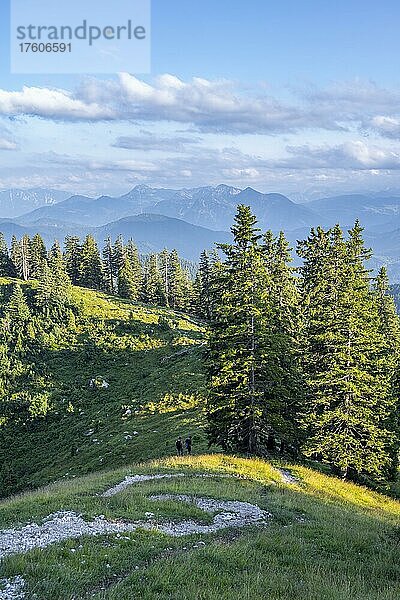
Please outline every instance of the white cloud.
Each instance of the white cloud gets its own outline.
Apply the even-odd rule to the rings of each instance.
[[[57,185],[78,191],[103,192],[114,188],[120,190],[139,182],[177,187],[217,184],[226,181],[238,186],[250,184],[264,190],[302,193],[311,186],[366,187],[372,181],[382,181],[382,188],[400,184],[400,148],[396,142],[400,139],[400,91],[382,89],[374,83],[352,82],[333,85],[325,89],[311,89],[283,101],[266,94],[265,87],[245,89],[230,81],[195,78],[185,81],[168,74],[145,82],[125,72],[117,78],[102,81],[96,78],[85,79],[75,91],[26,86],[19,91],[0,90],[0,122],[10,126],[13,131],[0,128],[0,151],[20,149],[17,166],[14,154],[3,152],[2,181],[20,181],[29,172],[32,182]],[[392,140],[376,142],[377,135]],[[253,134],[273,134],[271,139]],[[14,119],[25,114],[28,119]],[[59,152],[44,154],[48,149]],[[363,136],[360,129],[371,137]]]
[[[276,167],[296,169],[321,169],[376,170],[400,169],[400,153],[387,148],[382,148],[375,145],[369,145],[363,141],[354,141],[332,146],[311,146],[307,145],[297,146],[288,146],[287,150],[289,157],[284,159],[273,161]]]
[[[400,118],[391,116],[377,115],[371,119],[370,124],[371,128],[384,137],[395,139],[400,139]]]
[[[327,87],[322,89],[313,87],[309,90],[299,92],[302,98],[306,99],[310,105],[315,105],[320,112],[326,112],[333,111],[340,121],[340,114],[343,120],[362,118],[363,115],[370,114],[398,112],[400,104],[400,90],[392,90],[380,87],[374,81],[366,81],[356,78],[355,80],[336,82]]]
[[[260,171],[255,168],[245,168],[241,169],[239,168],[232,168],[230,169],[223,169],[222,174],[224,178],[237,180],[250,179],[259,179],[261,174]]]
[[[164,75],[155,79],[153,84],[144,83],[134,76],[123,72],[114,87],[110,86],[108,90],[110,94],[109,101],[116,95],[119,99],[120,116],[147,121],[170,121],[194,124],[199,130],[206,131],[245,133],[273,133],[294,130],[305,126],[304,114],[296,107],[285,106],[269,96],[245,96],[228,81],[222,80],[212,81],[195,77],[189,82],[185,82],[172,75]],[[93,95],[95,85],[92,80],[90,91]],[[98,86],[103,85],[97,81]]]
[[[24,86],[21,91],[0,90],[0,114],[8,116],[31,115],[54,120],[86,121],[91,122],[106,120],[184,123],[204,132],[243,134],[275,134],[317,129],[344,131],[362,126],[366,129],[376,131],[389,137],[397,137],[400,119],[400,91],[381,88],[374,83],[358,81],[337,83],[325,89],[312,88],[298,92],[292,102],[284,102],[266,94],[262,87],[244,90],[229,80],[208,80],[197,76],[186,82],[171,74],[165,74],[155,78],[152,82],[146,82],[128,73],[120,73],[117,79],[102,80],[87,77],[74,92],[68,90]]]
[[[193,145],[199,144],[201,140],[197,137],[183,136],[174,135],[168,136],[161,136],[149,134],[142,132],[142,135],[132,136],[122,136],[116,139],[112,146],[123,149],[147,151],[183,152],[189,149],[193,149]]]
[[[257,93],[245,94],[231,82],[224,80],[212,81],[196,77],[186,83],[172,75],[162,75],[149,84],[128,73],[120,73],[118,80],[103,81],[93,78],[85,80],[74,93],[65,90],[24,86],[22,91],[12,91],[0,90],[0,114],[8,116],[31,115],[55,120],[88,121],[115,120],[130,120],[154,122],[165,121],[192,124],[196,129],[207,132],[256,133],[274,133],[294,131],[305,128],[322,127],[328,129],[340,128],[331,115],[322,115],[314,110],[310,111],[299,106],[285,104],[272,97]]]
[[[78,98],[74,98],[72,94],[64,90],[24,86],[22,91],[12,91],[0,90],[0,114],[9,116],[26,115],[32,115],[52,119],[89,120],[109,119],[114,117],[114,112],[108,107],[100,105],[94,102],[90,103],[86,103]]]
[[[13,141],[5,138],[0,137],[0,150],[17,150],[18,146],[17,146],[16,142]]]

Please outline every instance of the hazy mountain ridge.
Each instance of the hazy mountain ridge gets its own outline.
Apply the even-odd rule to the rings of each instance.
[[[70,196],[70,193],[62,191],[37,188],[28,189],[26,190],[14,188],[0,191],[0,216],[3,218],[11,218],[18,217],[27,212],[46,205],[53,205],[66,199]]]
[[[154,188],[147,185],[138,185],[122,196],[101,196],[97,198],[48,190],[8,190],[0,193],[0,228],[8,239],[14,234],[19,237],[25,233],[32,235],[38,231],[49,244],[56,238],[61,240],[68,234],[83,236],[90,231],[101,243],[107,235],[115,236],[121,233],[127,238],[131,237],[135,239],[141,252],[157,251],[165,247],[177,247],[182,256],[191,260],[197,259],[200,249],[213,247],[214,242],[228,241],[230,228],[238,203],[248,204],[257,216],[261,231],[270,228],[276,232],[283,228],[294,247],[297,240],[306,237],[311,226],[329,227],[339,222],[344,230],[350,227],[358,217],[365,229],[366,242],[374,249],[374,267],[387,263],[392,282],[400,281],[400,197],[390,193],[352,194],[327,197],[301,204],[293,202],[284,195],[277,193],[262,193],[249,187],[244,189],[223,184],[219,185],[180,189]],[[23,208],[28,206],[29,210],[22,214]],[[18,217],[10,215],[19,213]]]
[[[24,225],[7,220],[0,220],[0,229],[9,243],[13,235],[19,238],[26,234],[32,237],[36,233],[40,233],[46,244],[51,245],[56,238],[61,241],[68,235],[76,235],[82,238],[90,232],[100,244],[108,237],[114,239],[121,234],[125,240],[133,238],[141,253],[157,252],[167,248],[174,248],[186,259],[197,261],[203,249],[212,249],[215,242],[227,242],[231,236],[228,232],[211,230],[204,227],[193,225],[182,220],[154,214],[142,214],[123,218],[100,227],[55,222],[49,219],[43,218],[31,223]]]
[[[104,196],[93,198],[78,195],[72,196],[59,203],[49,206],[42,206],[19,217],[18,222],[22,224],[32,223],[40,219],[53,219],[67,223],[75,223],[99,226],[126,217],[144,213],[153,213],[181,219],[193,224],[216,230],[229,230],[238,204],[242,203],[249,204],[258,216],[262,228],[269,227],[276,230],[284,227],[292,229],[306,225],[312,225],[315,221],[315,214],[308,207],[294,203],[283,194],[264,194],[251,188],[241,189],[221,184],[215,187],[207,186],[198,188],[177,190],[160,188],[153,188],[143,185],[136,186],[128,193],[118,197]]]

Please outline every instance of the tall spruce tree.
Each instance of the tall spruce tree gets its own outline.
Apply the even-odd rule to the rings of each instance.
[[[10,256],[10,257],[13,267],[14,276],[17,277],[19,276],[19,267],[21,259],[20,252],[20,245],[15,235],[13,235],[11,239]]]
[[[103,272],[103,268],[97,244],[92,235],[87,235],[83,244],[81,256],[79,281],[82,286],[97,289],[102,289],[104,284]]]
[[[167,270],[168,274],[168,293],[167,295],[168,305],[177,310],[185,310],[190,304],[190,298],[191,292],[189,279],[187,273],[183,270],[178,253],[174,248],[169,256],[168,266]]]
[[[385,425],[392,435],[389,439],[388,453],[391,459],[387,472],[387,479],[395,479],[397,475],[399,460],[400,434],[400,320],[392,297],[389,292],[389,281],[386,268],[382,266],[374,282],[374,290],[379,316],[379,329],[384,341],[379,363],[383,372],[383,376],[390,380],[388,413]]]
[[[3,233],[0,232],[0,277],[14,277],[16,274],[14,266],[10,257],[6,241],[5,241]]]
[[[12,238],[11,247],[11,259],[15,269],[16,276],[25,281],[29,279],[31,272],[31,242],[29,236],[25,234],[19,242],[14,235]]]
[[[49,261],[43,268],[38,287],[36,291],[35,303],[39,310],[46,318],[50,318],[55,322],[61,322],[66,318],[69,308],[71,283],[67,274],[61,251],[55,251],[49,255]]]
[[[66,236],[64,244],[64,262],[67,273],[71,281],[75,285],[79,285],[80,281],[80,268],[82,260],[82,250],[79,237],[75,236]]]
[[[12,288],[12,292],[6,307],[2,325],[3,325],[4,332],[9,348],[11,352],[19,353],[24,352],[24,342],[29,332],[31,316],[30,310],[26,301],[21,285],[16,282]]]
[[[54,258],[61,261],[63,260],[63,255],[59,241],[56,238],[53,243],[50,249],[49,254],[49,259],[53,259]]]
[[[112,271],[115,282],[117,281],[118,275],[121,268],[123,267],[125,258],[125,248],[123,239],[120,234],[116,239],[113,246],[112,253]]]
[[[297,451],[300,443],[299,420],[299,413],[302,397],[302,387],[299,358],[300,353],[299,342],[299,328],[300,322],[299,295],[292,265],[291,248],[282,231],[275,240],[271,232],[267,232],[263,239],[263,254],[265,267],[269,277],[268,299],[270,312],[265,337],[266,351],[268,358],[265,362],[266,378],[268,382],[265,397],[268,407],[271,430],[268,445],[269,449],[274,450],[278,442],[281,451],[288,450]]]
[[[31,277],[38,279],[43,271],[44,267],[47,262],[47,252],[45,244],[42,238],[39,234],[35,234],[32,239],[30,249]]]
[[[320,228],[311,231],[311,237],[299,244],[299,255],[304,259],[301,269],[302,283],[302,303],[304,311],[303,345],[303,365],[308,386],[303,421],[307,434],[307,440],[304,446],[304,454],[329,462],[344,477],[356,477],[364,474],[377,479],[381,478],[390,461],[389,450],[391,435],[385,424],[390,402],[390,383],[387,376],[377,365],[377,358],[382,351],[383,343],[377,306],[369,285],[369,273],[365,265],[371,253],[364,246],[361,226],[357,223],[349,232],[349,240],[345,241],[339,226],[325,232]]]
[[[110,236],[105,241],[105,243],[102,254],[103,258],[104,280],[106,291],[112,294],[115,292],[115,279],[116,279],[114,271],[113,250],[112,244]]]
[[[148,258],[145,267],[142,291],[142,297],[143,301],[151,304],[166,305],[166,300],[163,286],[163,282],[158,267],[158,258],[156,254],[151,254]]]
[[[118,296],[131,300],[135,300],[138,298],[138,294],[139,290],[136,284],[135,275],[130,262],[129,258],[125,254],[123,263],[119,270],[117,281],[117,290]]]
[[[270,284],[263,260],[256,220],[249,207],[239,205],[232,229],[234,243],[219,245],[226,257],[224,262],[215,264],[217,285],[214,289],[217,295],[209,340],[208,369],[210,388],[207,411],[210,442],[219,445],[223,448],[261,454],[266,450],[270,433],[265,396],[266,381],[264,347],[266,320],[269,316],[269,306],[266,291]]]
[[[20,271],[22,279],[26,281],[30,278],[31,274],[31,241],[28,235],[24,234],[22,237],[20,242],[21,260],[20,267]]]
[[[54,292],[52,275],[50,266],[46,263],[42,269],[41,275],[38,287],[36,293],[35,304],[40,314],[44,315],[47,319],[51,316],[53,305],[53,292]]]
[[[213,302],[212,291],[212,265],[208,251],[203,251],[200,256],[199,267],[196,277],[195,283],[196,299],[196,309],[197,314],[207,320],[210,320],[212,315],[212,306]]]
[[[169,264],[170,258],[170,253],[165,247],[162,252],[159,254],[158,258],[159,266],[159,270],[163,285],[163,292],[165,297],[166,305],[169,306],[170,294],[170,268]]]
[[[143,275],[142,268],[137,247],[132,239],[129,239],[126,245],[125,250],[126,257],[129,259],[131,270],[132,268],[132,281],[134,289],[134,300],[139,298]]]
[[[17,325],[21,325],[25,323],[29,320],[30,316],[30,311],[20,284],[15,283],[12,288],[11,296],[10,297],[6,309],[6,313]]]

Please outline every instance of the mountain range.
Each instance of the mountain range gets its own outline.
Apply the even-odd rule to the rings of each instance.
[[[202,248],[211,248],[215,242],[223,242],[229,239],[229,231],[238,204],[248,204],[257,216],[260,228],[276,231],[283,229],[293,244],[307,235],[310,227],[320,225],[326,228],[339,222],[344,229],[351,227],[357,217],[365,228],[365,239],[375,252],[373,266],[387,264],[393,281],[400,281],[400,196],[373,193],[334,196],[318,199],[304,204],[296,203],[280,193],[262,193],[249,187],[243,189],[222,184],[221,185],[182,189],[155,188],[145,185],[138,185],[126,194],[119,196],[101,196],[96,198],[48,189],[8,190],[0,192],[0,229],[8,240],[14,234],[18,236],[39,232],[48,243],[71,234],[83,236],[90,231],[101,243],[106,236],[114,237],[120,233],[126,238],[133,237],[142,252],[157,251],[165,247],[175,247],[186,258],[196,260]]]
[[[224,185],[179,190],[151,188],[145,185],[139,185],[125,195],[118,197],[102,196],[98,198],[76,195],[57,203],[47,203],[19,217],[19,222],[26,224],[46,220],[58,221],[63,223],[99,226],[121,218],[144,213],[158,214],[179,219],[214,230],[229,230],[238,204],[250,205],[258,217],[261,226],[277,230],[285,227],[289,229],[312,224],[314,216],[313,212],[307,207],[294,203],[282,194],[263,194],[251,188],[240,189]]]
[[[37,208],[44,206],[50,206],[67,199],[71,194],[63,191],[42,189],[11,189],[0,191],[0,218],[11,218],[18,217]]]

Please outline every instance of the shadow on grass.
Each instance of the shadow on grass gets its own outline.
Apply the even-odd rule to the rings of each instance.
[[[110,332],[93,331],[78,334],[73,348],[44,351],[39,358],[46,375],[51,408],[46,417],[22,423],[8,423],[0,429],[0,495],[4,496],[41,485],[62,477],[70,477],[121,465],[134,460],[144,460],[174,453],[176,436],[192,434],[196,451],[204,451],[206,445],[201,407],[201,399],[204,382],[200,357],[201,349],[194,345],[185,346],[177,343],[176,334],[153,324],[122,323],[117,319]],[[164,414],[147,408],[150,403],[157,406],[166,395],[175,398],[195,395],[199,405]],[[102,377],[110,386],[105,389],[97,389],[89,387],[89,380]],[[136,349],[129,347],[118,347],[125,333],[140,346]],[[140,335],[132,338],[133,329],[139,329]],[[183,356],[176,352],[183,348],[188,350]],[[160,341],[160,347],[151,347],[156,344],[155,334]],[[107,340],[107,333],[116,337]]]

